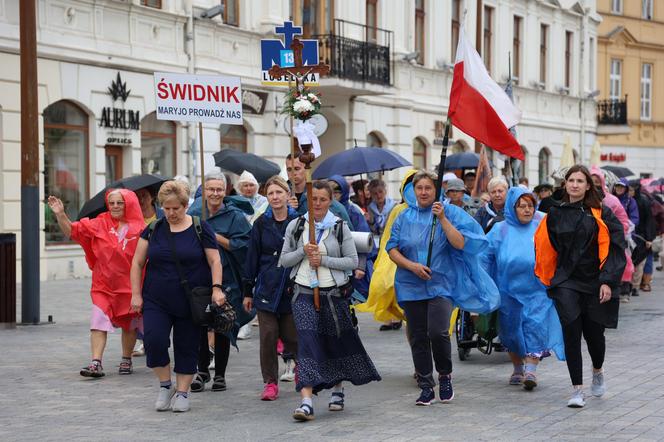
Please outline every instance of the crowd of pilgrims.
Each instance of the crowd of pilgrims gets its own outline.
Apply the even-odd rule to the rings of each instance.
[[[598,397],[606,393],[604,329],[617,327],[619,304],[650,289],[653,270],[653,242],[664,232],[661,200],[626,181],[607,189],[601,169],[572,166],[556,188],[545,183],[529,190],[527,180],[511,187],[502,176],[489,180],[487,193],[471,198],[475,176],[471,171],[460,179],[454,173],[443,176],[444,198],[436,202],[435,174],[413,169],[404,175],[398,200],[387,197],[387,185],[380,179],[348,181],[341,175],[313,183],[311,194],[306,194],[304,164],[290,154],[286,161],[288,181],[277,175],[261,184],[246,170],[233,185],[227,174],[211,173],[192,197],[186,178],[166,181],[155,195],[148,191],[111,190],[106,193],[107,211],[92,219],[69,220],[61,200],[51,195],[47,201],[65,235],[81,245],[92,273],[91,362],[79,371],[83,377],[102,378],[105,374],[102,362],[108,332],[122,328],[122,359],[118,373],[126,375],[133,372],[132,356],[144,354],[159,383],[156,411],[188,412],[192,392],[226,390],[226,370],[231,349],[258,324],[260,369],[263,383],[259,398],[268,402],[278,399],[280,382],[293,382],[302,399],[291,415],[296,421],[314,420],[313,395],[329,389],[328,411],[342,411],[345,405],[344,383],[358,386],[382,379],[359,337],[356,311],[371,312],[383,331],[399,330],[404,322],[420,394],[413,403],[423,406],[439,401],[453,401],[450,318],[457,307],[469,313],[472,321],[497,310],[500,346],[508,353],[514,367],[506,382],[532,391],[538,384],[538,364],[550,355],[567,362],[572,388],[566,405],[579,408],[585,406],[582,336],[592,360],[591,395]],[[232,304],[236,322],[229,333],[194,324],[185,279],[189,287],[212,287],[211,305]],[[353,232],[371,232],[375,241],[373,251],[358,253]],[[310,242],[309,217],[313,220],[315,243]],[[313,291],[320,292],[320,306],[315,305]],[[279,357],[284,360],[285,372],[279,374]]]

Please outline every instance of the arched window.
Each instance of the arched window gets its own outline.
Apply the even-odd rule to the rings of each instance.
[[[228,125],[222,124],[220,127],[220,143],[221,149],[233,149],[242,152],[247,152],[247,131],[243,125]]]
[[[451,154],[462,153],[468,151],[468,146],[465,142],[461,140],[456,140],[452,146],[451,153]]]
[[[163,120],[157,120],[155,111],[144,117],[141,123],[141,172],[145,173],[158,174],[167,177],[173,177],[176,173],[176,126],[174,122]]]
[[[418,137],[413,140],[413,168],[426,170],[427,166],[427,145],[424,139]]]
[[[524,154],[524,160],[520,161],[519,160],[520,165],[518,173],[519,178],[520,177],[527,177],[528,175],[528,152],[527,148],[523,145],[521,145],[522,150]]]
[[[538,157],[539,161],[538,172],[538,177],[539,181],[538,184],[548,183],[550,174],[550,160],[551,154],[548,148],[544,147],[539,151],[539,155]]]
[[[377,133],[372,131],[367,135],[366,140],[366,145],[369,147],[383,147],[383,143],[380,137]]]
[[[89,195],[89,169],[88,154],[89,138],[88,115],[74,103],[62,100],[49,106],[43,111],[44,125],[44,195],[55,195],[62,199],[67,216],[73,220],[77,219],[79,211]],[[47,244],[66,242],[66,238],[58,226],[57,220],[47,205],[45,213],[45,234]]]

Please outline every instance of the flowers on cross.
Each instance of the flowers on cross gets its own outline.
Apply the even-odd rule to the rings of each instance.
[[[302,121],[306,121],[316,114],[320,113],[321,104],[320,95],[310,92],[305,86],[301,91],[296,88],[292,88],[287,92],[286,97],[282,111],[283,115],[284,113]]]

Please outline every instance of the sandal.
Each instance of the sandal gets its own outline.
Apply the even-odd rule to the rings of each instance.
[[[190,386],[191,392],[203,392],[205,388],[205,384],[210,381],[210,374],[203,372],[198,372],[195,376]]]
[[[513,372],[509,379],[509,385],[520,385],[523,383],[524,379],[524,374],[521,372]]]
[[[314,419],[314,411],[312,406],[303,403],[299,407],[295,409],[293,414],[293,418],[298,421],[309,421]]]
[[[535,373],[533,372],[526,372],[525,377],[523,382],[525,390],[532,391],[537,385],[537,378]]]
[[[93,360],[88,366],[81,369],[80,372],[80,376],[86,377],[99,378],[105,376],[102,365],[99,361]]]
[[[124,359],[123,357],[123,359],[119,366],[119,370],[118,371],[120,375],[128,375],[133,373],[133,365],[131,359]]]
[[[343,411],[344,407],[344,396],[343,388],[341,392],[332,392],[328,406],[329,411]]]
[[[651,292],[652,290],[651,285],[649,283],[645,283],[640,286],[640,289],[645,292]]]
[[[225,391],[227,388],[226,382],[224,377],[222,376],[215,376],[214,379],[211,389],[211,391]]]

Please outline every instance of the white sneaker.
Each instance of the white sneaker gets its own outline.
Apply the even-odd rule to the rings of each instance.
[[[596,397],[600,397],[604,394],[606,390],[606,386],[604,378],[603,371],[598,373],[593,373],[591,388],[591,394]]]
[[[189,398],[181,395],[177,394],[173,400],[172,409],[173,412],[186,412],[190,410],[190,405]]]
[[[581,408],[585,406],[585,396],[583,390],[579,388],[580,389],[575,389],[572,395],[567,404],[568,407],[573,408]]]
[[[210,356],[210,362],[208,366],[208,370],[214,370],[215,368],[215,355],[213,347],[210,346],[209,348]]]
[[[158,397],[155,403],[155,411],[168,411],[171,407],[171,401],[175,393],[175,389],[173,385],[169,388],[160,387]]]
[[[250,339],[252,332],[251,324],[247,324],[243,326],[239,330],[238,334],[237,339],[241,340],[245,340]]]
[[[145,356],[145,351],[143,341],[137,339],[135,346],[135,347],[132,353],[132,357],[138,357]]]
[[[280,377],[280,381],[287,382],[293,382],[295,379],[295,375],[294,368],[295,370],[295,365],[294,361],[290,359],[286,361],[286,366],[284,372]]]

